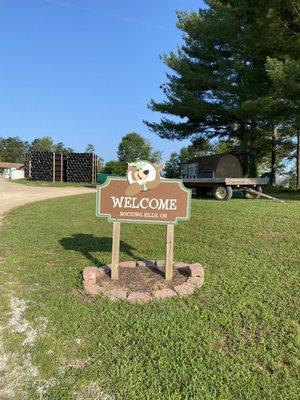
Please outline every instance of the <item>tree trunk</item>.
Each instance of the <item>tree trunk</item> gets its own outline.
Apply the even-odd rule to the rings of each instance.
[[[241,162],[243,177],[248,177],[249,175],[249,154],[241,147],[240,161]]]
[[[249,170],[249,177],[253,177],[253,178],[257,177],[258,174],[257,163],[256,151],[255,148],[253,148],[250,153]]]
[[[296,156],[296,168],[297,184],[297,188],[299,188],[300,190],[300,130],[298,130],[297,133],[297,142],[296,147],[297,145]]]
[[[249,131],[244,127],[241,127],[240,132],[240,137],[239,137],[241,152],[241,156],[240,158],[242,166],[243,174],[244,177],[248,177],[249,175],[250,156],[249,145],[250,139],[249,135]]]
[[[241,129],[240,143],[241,151],[241,160],[244,177],[257,177],[258,172],[257,169],[257,145],[258,147],[257,139],[257,135],[255,123],[253,123],[250,129],[245,128],[245,127]]]
[[[251,125],[250,134],[250,144],[249,142],[250,150],[249,169],[249,173],[250,177],[257,177],[258,174],[257,161],[258,144],[257,135],[256,125],[255,121],[252,121]]]
[[[276,154],[277,148],[276,150],[277,132],[276,126],[274,123],[272,132],[271,151],[271,162],[270,179],[269,183],[273,185],[274,186],[276,182],[276,157],[277,159]]]

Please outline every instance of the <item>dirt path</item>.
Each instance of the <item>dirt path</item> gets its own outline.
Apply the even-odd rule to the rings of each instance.
[[[47,187],[29,186],[17,183],[7,182],[4,178],[0,177],[0,215],[2,215],[8,211],[18,206],[46,199],[74,195],[89,193],[95,193],[95,189],[91,188],[81,187],[63,187],[59,188],[53,187]]]

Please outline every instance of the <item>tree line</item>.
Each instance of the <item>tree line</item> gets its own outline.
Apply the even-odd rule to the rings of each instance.
[[[300,88],[300,67],[299,2],[292,0],[205,0],[206,7],[196,12],[187,12],[179,11],[177,25],[183,34],[183,44],[178,50],[162,56],[162,61],[172,70],[167,75],[167,82],[161,86],[166,100],[159,102],[151,99],[149,106],[152,110],[167,115],[158,122],[145,121],[146,125],[160,137],[179,140],[190,138],[195,144],[199,140],[205,143],[215,140],[228,143],[231,150],[240,155],[245,175],[257,176],[259,164],[267,163],[271,172],[271,181],[274,181],[275,173],[284,159],[296,160],[297,183],[300,188],[300,114],[299,110]]]
[[[10,162],[21,163],[25,162],[26,158],[26,154],[30,151],[48,151],[61,153],[66,154],[75,151],[71,148],[65,146],[63,142],[54,143],[51,137],[45,136],[46,137],[36,138],[32,142],[24,141],[18,137],[10,137],[6,138],[0,137],[0,161],[5,162]],[[88,144],[86,148],[86,152],[94,152],[95,148],[93,144]]]
[[[148,160],[154,163],[159,163],[162,159],[162,151],[153,148],[150,142],[142,136],[135,132],[130,132],[122,137],[117,149],[117,158],[104,163],[103,158],[99,156],[98,171],[103,173],[121,176],[125,176],[127,171],[127,164],[133,160]],[[181,174],[181,164],[196,157],[222,153],[234,153],[237,147],[237,140],[220,140],[213,143],[203,138],[193,138],[190,145],[183,147],[177,152],[172,152],[163,171],[163,175],[168,178],[179,178]],[[50,151],[59,152],[65,154],[74,150],[66,146],[61,142],[55,143],[49,136],[44,137],[35,139],[31,143],[24,141],[17,137],[0,138],[0,161],[15,162],[25,162],[27,151]],[[267,158],[260,161],[258,168],[260,173],[268,171],[269,165]],[[86,147],[85,152],[95,152],[95,146],[89,143]]]
[[[127,169],[127,163],[136,160],[147,160],[154,163],[160,161],[162,157],[162,153],[160,151],[153,148],[149,141],[144,138],[136,132],[131,132],[123,136],[118,146],[116,160],[110,160],[105,163],[102,157],[98,156],[99,162],[98,168],[99,172],[116,175],[125,176]],[[35,139],[30,143],[17,137],[0,138],[0,161],[21,163],[25,162],[27,153],[31,151],[48,151],[66,154],[75,151],[71,148],[65,146],[63,142],[54,143],[52,137],[47,136]],[[85,152],[95,152],[95,146],[89,143],[86,147]]]

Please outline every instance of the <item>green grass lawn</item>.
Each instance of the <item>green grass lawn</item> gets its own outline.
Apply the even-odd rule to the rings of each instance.
[[[205,266],[205,285],[188,298],[179,298],[139,305],[120,302],[113,303],[102,297],[93,300],[82,291],[82,271],[85,266],[110,263],[112,225],[104,219],[95,217],[95,195],[82,195],[31,204],[15,210],[8,215],[1,231],[0,255],[5,256],[5,262],[0,265],[0,279],[2,300],[0,304],[1,335],[3,342],[2,353],[8,360],[2,384],[10,389],[14,399],[100,399],[100,391],[117,399],[127,400],[149,400],[270,399],[294,400],[298,398],[299,368],[299,248],[300,196],[285,195],[286,203],[258,200],[234,199],[228,202],[219,202],[208,199],[193,199],[191,222],[181,222],[175,229],[175,257],[177,261],[202,262]],[[121,234],[121,259],[164,258],[165,228],[163,226],[123,224]]]

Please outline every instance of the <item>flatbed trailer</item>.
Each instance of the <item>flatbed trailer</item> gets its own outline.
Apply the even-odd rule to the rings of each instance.
[[[210,178],[182,177],[184,185],[188,188],[194,189],[198,195],[203,195],[209,192],[218,200],[230,200],[234,192],[243,192],[246,199],[252,199],[259,198],[262,194],[262,186],[267,185],[270,178],[220,178],[222,177]]]

